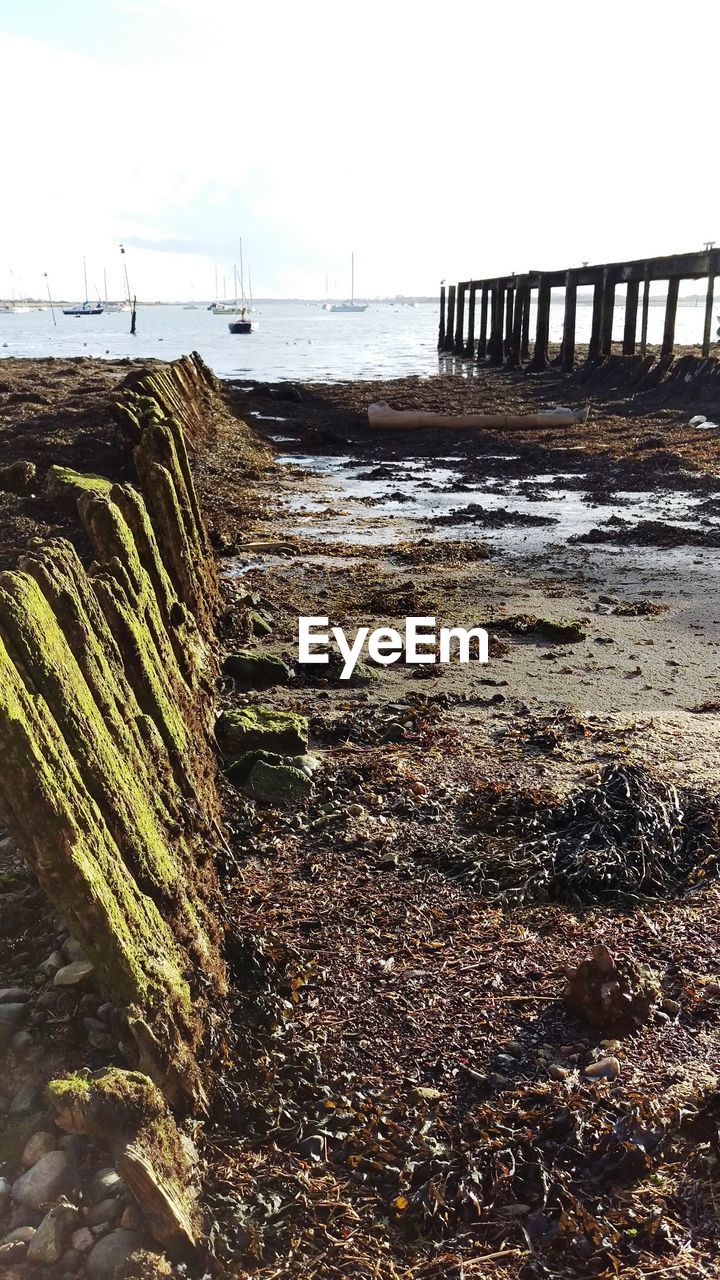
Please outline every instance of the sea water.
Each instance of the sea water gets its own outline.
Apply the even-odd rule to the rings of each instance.
[[[129,357],[172,359],[196,349],[218,376],[259,380],[329,381],[396,378],[414,375],[428,377],[441,371],[461,371],[457,362],[438,359],[437,344],[439,309],[437,304],[373,303],[364,313],[329,313],[317,302],[270,301],[261,303],[255,316],[259,330],[249,335],[231,335],[227,316],[216,316],[204,306],[189,311],[178,305],[138,306],[136,336],[130,336],[130,313],[104,313],[99,316],[67,317],[56,307],[54,324],[51,310],[0,314],[0,357]],[[676,338],[679,345],[701,341],[704,309],[700,306],[680,306],[677,313]],[[653,344],[662,340],[664,307],[652,306],[649,313],[648,339]],[[587,343],[590,334],[591,306],[577,307],[577,343]],[[562,334],[563,305],[559,297],[551,306],[550,340],[558,343]],[[623,305],[615,310],[614,338],[622,337]]]

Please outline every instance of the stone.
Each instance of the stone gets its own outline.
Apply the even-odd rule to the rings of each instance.
[[[11,1047],[15,1053],[23,1053],[33,1044],[33,1037],[31,1033],[27,1031],[18,1031],[12,1038],[11,1043]]]
[[[308,739],[307,719],[297,714],[257,706],[222,712],[217,723],[217,736],[221,750],[228,761],[233,761],[246,752],[256,750],[266,750],[283,755],[301,755],[307,753]]]
[[[27,1172],[20,1176],[14,1184],[12,1194],[15,1202],[28,1208],[41,1209],[72,1188],[75,1171],[74,1161],[66,1151],[54,1150],[41,1157]]]
[[[127,1205],[123,1211],[120,1221],[120,1226],[128,1230],[141,1231],[145,1228],[145,1220],[139,1205],[133,1202]]]
[[[54,986],[75,986],[81,983],[94,972],[94,967],[91,961],[86,960],[77,960],[65,965],[55,973],[53,981]]]
[[[78,1210],[73,1206],[66,1204],[59,1204],[49,1211],[42,1220],[30,1242],[27,1255],[28,1262],[52,1266],[62,1259],[72,1230],[78,1218]]]
[[[83,1254],[88,1252],[92,1248],[95,1243],[95,1238],[90,1228],[82,1227],[72,1233],[70,1239],[71,1247],[78,1252]]]
[[[291,671],[285,662],[273,655],[247,650],[241,650],[226,657],[223,664],[223,673],[232,676],[245,684],[266,687],[279,684],[287,684],[291,679]]]
[[[36,1085],[31,1083],[25,1083],[13,1096],[9,1110],[10,1115],[20,1115],[32,1111],[35,1107],[38,1101],[38,1089]]]
[[[616,1079],[620,1072],[620,1062],[615,1056],[609,1056],[589,1065],[585,1070],[585,1076],[590,1079],[605,1079],[612,1080]]]
[[[62,1265],[66,1272],[73,1274],[79,1270],[83,1262],[83,1255],[79,1250],[71,1248],[66,1251],[62,1259]]]
[[[113,1280],[133,1251],[142,1245],[142,1236],[138,1233],[120,1228],[111,1232],[95,1243],[87,1258],[86,1269],[89,1280]]]
[[[48,957],[38,968],[38,972],[46,977],[54,975],[65,963],[65,958],[59,950],[54,950]]]
[[[4,1177],[0,1177],[0,1216],[4,1212],[10,1198],[11,1186],[10,1182]]]
[[[92,1180],[86,1194],[88,1204],[95,1205],[106,1199],[115,1198],[125,1194],[127,1189],[123,1180],[112,1166],[107,1166],[97,1171]]]
[[[32,1168],[42,1156],[56,1149],[57,1143],[55,1136],[51,1133],[44,1131],[39,1131],[29,1139],[21,1155],[21,1163],[24,1168]]]
[[[24,1003],[6,1003],[0,1005],[0,1023],[16,1024],[24,1018],[27,1012],[27,1005]]]
[[[293,806],[301,803],[312,793],[312,783],[305,773],[289,765],[270,765],[260,760],[250,772],[246,785],[249,792],[256,799],[262,802],[279,806]]]
[[[71,936],[66,939],[62,945],[62,950],[65,957],[69,962],[82,961],[87,960],[86,952],[78,940]]]
[[[120,1214],[123,1208],[122,1202],[117,1198],[107,1198],[88,1208],[84,1215],[85,1226],[96,1227],[102,1223],[112,1224]]]
[[[0,988],[0,1005],[9,1004],[17,1004],[26,1002],[29,998],[30,993],[24,988],[18,987]]]
[[[7,1244],[21,1242],[27,1245],[32,1240],[36,1233],[37,1228],[29,1225],[25,1225],[17,1228],[6,1234],[2,1239],[2,1244]]]
[[[20,1272],[8,1273],[5,1264],[12,1262],[18,1262],[24,1260],[27,1250],[27,1243],[20,1241],[17,1241],[5,1244],[0,1244],[0,1276],[5,1278],[10,1274],[20,1280]]]
[[[5,1226],[6,1231],[10,1231],[20,1227],[32,1226],[36,1228],[40,1223],[44,1215],[42,1211],[36,1211],[25,1207],[21,1205],[14,1205],[9,1214]]]

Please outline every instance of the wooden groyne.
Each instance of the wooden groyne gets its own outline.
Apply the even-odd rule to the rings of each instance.
[[[709,248],[703,252],[577,267],[558,271],[540,271],[464,281],[441,288],[438,350],[491,366],[542,371],[550,365],[549,346],[550,310],[553,290],[564,292],[564,319],[560,353],[551,363],[569,373],[576,367],[576,323],[579,287],[593,288],[591,334],[583,360],[591,366],[613,355],[613,323],[618,287],[626,286],[622,356],[654,360],[648,353],[648,323],[651,284],[667,283],[663,337],[659,360],[669,365],[674,355],[676,317],[680,283],[685,280],[705,280],[706,288],[702,335],[702,359],[710,357],[715,277],[720,274],[720,249]],[[530,333],[531,302],[536,301],[534,341]]]

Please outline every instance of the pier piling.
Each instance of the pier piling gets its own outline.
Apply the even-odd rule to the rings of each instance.
[[[622,291],[618,294],[618,286],[624,287],[624,316],[621,350],[624,357],[635,357],[638,350],[638,312],[641,307],[639,352],[647,357],[650,290],[653,283],[664,284],[667,290],[661,356],[666,361],[673,361],[676,323],[681,281],[705,280],[704,324],[695,341],[702,344],[702,356],[708,358],[713,343],[712,328],[715,277],[720,273],[720,251],[708,246],[703,252],[578,267],[559,271],[538,271],[481,279],[474,278],[441,288],[438,349],[481,363],[536,372],[546,369],[550,360],[568,374],[575,368],[578,356],[577,307],[588,302],[588,291],[592,289],[592,315],[585,359],[588,366],[602,365],[619,350],[613,351],[613,329],[616,303],[623,306]],[[564,293],[564,312],[560,350],[550,351],[550,310],[553,289]],[[537,301],[535,342],[530,352],[530,317],[534,290]],[[480,315],[477,340],[475,334],[478,293],[480,297]]]

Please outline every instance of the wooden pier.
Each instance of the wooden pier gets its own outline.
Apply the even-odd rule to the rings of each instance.
[[[703,252],[550,271],[464,281],[441,288],[438,350],[486,365],[539,372],[551,366],[569,373],[576,368],[576,324],[579,287],[592,287],[592,322],[584,363],[593,367],[613,355],[613,324],[618,286],[625,286],[625,314],[621,348],[623,357],[648,358],[648,323],[651,285],[663,281],[667,287],[663,336],[659,359],[669,366],[674,356],[676,315],[682,280],[706,280],[702,333],[697,333],[703,359],[710,357],[715,276],[720,275],[720,250],[710,247]],[[554,290],[564,293],[564,320],[559,354],[549,360],[550,308]],[[530,317],[532,301],[536,301],[534,343],[530,342]]]

